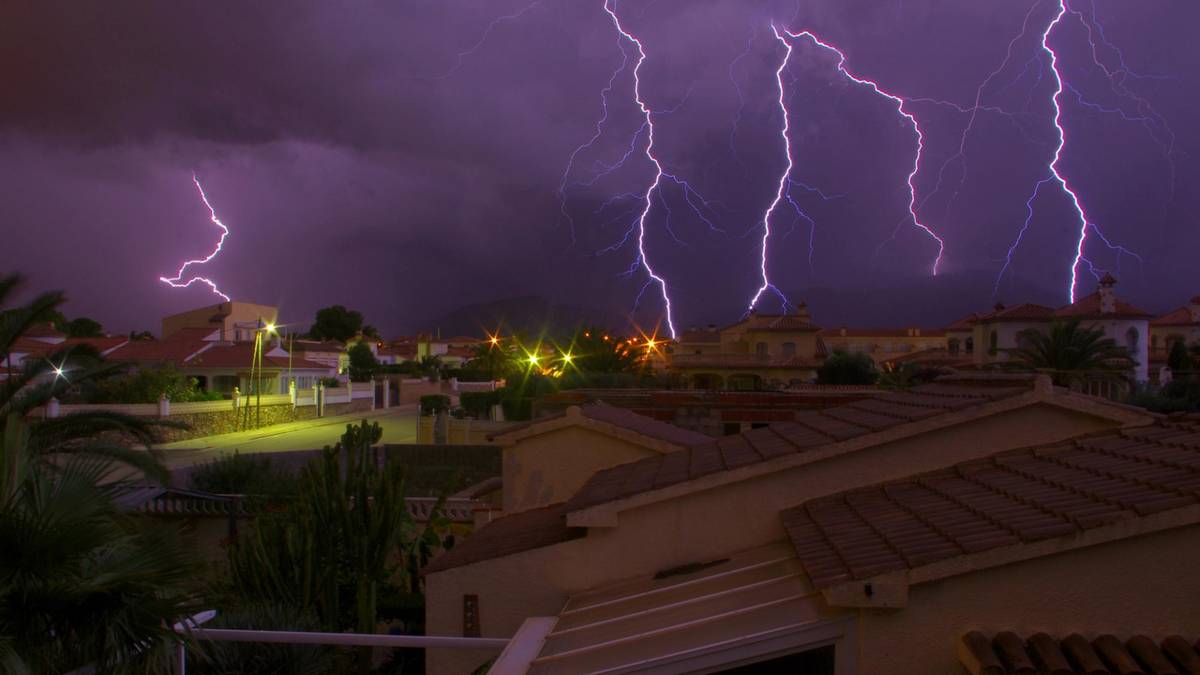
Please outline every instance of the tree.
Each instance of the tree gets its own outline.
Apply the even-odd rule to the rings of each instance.
[[[71,454],[118,460],[156,479],[166,481],[166,471],[157,460],[156,451],[134,450],[130,448],[149,448],[158,441],[158,428],[163,427],[180,427],[184,425],[163,420],[148,420],[111,412],[83,412],[41,421],[26,432],[28,447],[42,462],[52,455]],[[95,349],[85,345],[74,345],[57,351],[46,358],[28,359],[6,373],[8,377],[0,382],[0,434],[7,433],[9,420],[22,419],[35,409],[64,394],[73,385],[86,385],[92,381],[122,372],[124,365],[104,363]],[[56,314],[65,299],[61,292],[48,292],[37,295],[25,305],[0,311],[0,363],[8,363],[13,344],[30,328],[44,323]],[[0,309],[20,284],[20,276],[0,277]]]
[[[219,400],[223,397],[218,392],[207,392],[199,389],[197,379],[179,372],[172,365],[155,367],[143,367],[133,371],[91,381],[83,385],[84,399],[89,403],[118,403],[122,404],[155,403],[164,395],[172,402],[187,402],[209,400]]]
[[[834,351],[817,370],[817,383],[831,385],[872,385],[880,378],[875,362],[867,355],[862,353],[850,353],[843,351]]]
[[[466,366],[472,369],[484,372],[493,380],[503,379],[516,370],[517,366],[516,362],[517,358],[514,352],[514,347],[501,341],[495,343],[489,342],[477,345],[473,349],[472,357]]]
[[[579,371],[593,373],[608,373],[631,372],[638,370],[641,364],[639,348],[628,341],[613,336],[606,331],[595,326],[581,326],[576,332],[571,341],[572,366]]]
[[[394,457],[381,458],[378,443],[382,436],[380,425],[363,422],[358,426],[348,425],[342,439],[301,471],[298,495],[284,514],[261,514],[249,531],[230,548],[230,577],[234,593],[242,601],[287,607],[315,616],[325,631],[373,633],[380,618],[380,606],[385,601],[396,605],[396,596],[423,589],[419,570],[434,549],[453,545],[441,500],[422,531],[418,531],[405,502],[403,465]],[[370,648],[357,649],[358,672],[368,672]]]
[[[200,610],[195,594],[187,589],[200,568],[195,556],[182,545],[174,529],[121,511],[118,500],[135,486],[113,478],[120,468],[107,459],[70,453],[53,464],[41,460],[42,452],[29,444],[30,430],[16,413],[9,414],[0,448],[0,559],[0,671],[17,673],[66,672],[89,666],[104,673],[164,672],[180,636],[171,629],[174,623]]]
[[[359,341],[352,346],[348,352],[349,362],[348,367],[350,379],[355,382],[369,382],[380,365],[366,341]]]
[[[1192,370],[1194,366],[1190,351],[1184,343],[1182,339],[1173,341],[1168,357],[1167,362],[1168,367],[1175,373]]]
[[[1117,344],[1115,340],[1106,336],[1102,329],[1082,326],[1079,317],[1066,321],[1056,321],[1045,331],[1034,328],[1027,329],[1018,333],[1018,342],[1024,346],[1009,351],[1016,365],[1035,370],[1049,370],[1055,385],[1068,386],[1073,376],[1086,374],[1104,377],[1119,378],[1121,373],[1131,368],[1134,362],[1126,348]]]
[[[102,325],[98,322],[87,317],[78,317],[64,324],[63,329],[67,336],[73,338],[93,338],[104,336]]]
[[[344,343],[362,332],[364,324],[363,316],[360,312],[348,309],[342,305],[335,305],[318,310],[315,317],[315,321],[308,334],[310,338],[318,340],[336,340]]]

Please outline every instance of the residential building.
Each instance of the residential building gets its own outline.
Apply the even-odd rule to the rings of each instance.
[[[278,311],[276,307],[237,301],[230,301],[200,308],[165,317],[162,321],[162,338],[168,338],[186,329],[209,329],[217,332],[218,340],[237,342],[254,340],[255,331],[264,324],[274,324],[278,318]]]
[[[146,366],[171,366],[182,373],[196,378],[201,389],[228,394],[236,387],[242,392],[253,391],[252,365],[255,344],[248,342],[236,342],[217,339],[220,329],[193,328],[179,330],[170,338],[162,340],[129,341],[105,355],[108,360],[133,363]],[[263,392],[288,393],[289,376],[295,379],[297,389],[309,389],[322,378],[336,375],[336,370],[327,364],[308,360],[296,354],[289,356],[288,352],[276,343],[267,343],[264,347],[261,372],[253,380],[261,380]]]
[[[337,340],[321,340],[289,339],[280,343],[285,348],[290,348],[294,357],[300,358],[327,366],[336,374],[344,373],[348,366],[348,358],[347,347]]]
[[[1029,303],[1007,308],[1000,304],[990,313],[978,316],[974,321],[973,342],[974,362],[978,365],[1008,361],[1011,351],[1023,346],[1022,333],[1028,329],[1046,331],[1056,321],[1079,319],[1084,327],[1102,330],[1106,336],[1128,349],[1135,364],[1131,376],[1137,383],[1149,380],[1149,366],[1150,320],[1153,315],[1119,299],[1116,294],[1116,279],[1107,273],[1100,281],[1098,290],[1058,309]]]
[[[1162,639],[1171,632],[1200,635],[1200,619],[1192,611],[1200,586],[1185,570],[1190,554],[1163,556],[1161,550],[1200,551],[1200,480],[1190,468],[1200,457],[1200,422],[1176,422],[1052,386],[1047,376],[979,374],[942,378],[930,384],[804,414],[795,420],[628,461],[617,446],[596,441],[589,455],[603,466],[607,447],[612,467],[598,470],[565,500],[504,514],[434,560],[426,570],[427,630],[434,635],[472,634],[513,639],[494,667],[504,673],[657,672],[715,672],[739,666],[774,666],[777,672],[891,674],[961,672],[954,645],[973,630],[1138,635]],[[486,657],[433,649],[427,651],[428,673],[467,673]],[[565,439],[515,452],[525,463],[562,454],[570,448]],[[561,474],[546,470],[539,479],[551,483]]]
[[[748,390],[762,388],[763,384],[782,385],[812,381],[826,354],[826,349],[820,337],[821,328],[813,323],[806,306],[802,303],[794,314],[764,314],[752,312],[740,321],[720,329],[690,330],[681,334],[670,355],[670,370],[684,377],[692,388]]]
[[[900,356],[931,350],[946,350],[948,346],[946,332],[942,330],[917,328],[913,327],[897,329],[858,329],[842,327],[838,329],[822,330],[819,335],[828,352],[839,351],[866,354],[878,363],[882,363]]]
[[[1149,321],[1150,341],[1150,360],[1164,366],[1174,343],[1180,342],[1189,347],[1200,342],[1200,296],[1193,296],[1186,305]]]

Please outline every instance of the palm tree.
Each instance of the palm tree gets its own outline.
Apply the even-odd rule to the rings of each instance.
[[[0,671],[16,673],[65,672],[90,665],[100,672],[146,672],[163,667],[181,637],[171,628],[176,621],[197,611],[196,596],[186,589],[198,567],[171,527],[159,526],[120,508],[120,500],[134,485],[110,479],[115,469],[114,460],[93,455],[68,455],[56,463],[45,462],[29,443],[32,434],[27,424],[14,413],[6,421],[0,454],[0,624]]]
[[[1050,326],[1048,331],[1031,328],[1020,332],[1017,337],[1022,346],[1009,352],[1015,363],[1031,369],[1049,371],[1055,384],[1066,387],[1074,377],[1086,376],[1098,376],[1105,379],[1119,379],[1123,372],[1133,367],[1134,361],[1127,349],[1105,335],[1102,329],[1082,326],[1079,317],[1065,321],[1057,321]]]
[[[27,359],[14,369],[11,354],[19,339],[33,327],[52,319],[65,299],[60,291],[41,293],[22,306],[5,310],[6,301],[19,287],[22,280],[17,274],[0,278],[0,362],[6,365],[5,377],[0,383],[0,434],[12,417],[23,418],[35,409],[64,394],[71,385],[112,375],[123,369],[123,365],[104,363],[95,350],[88,345],[72,345],[59,350],[44,359]],[[39,457],[68,453],[115,459],[159,481],[166,481],[166,472],[151,447],[158,439],[158,428],[181,426],[167,421],[142,419],[126,415],[100,411],[74,414],[41,421],[29,430],[28,448]]]

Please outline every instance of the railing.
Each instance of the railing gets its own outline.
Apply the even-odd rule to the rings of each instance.
[[[307,632],[204,628],[189,621],[187,626],[177,624],[174,629],[181,634],[201,641],[357,647],[470,649],[494,651],[504,650],[510,639],[473,637],[390,635],[350,633]],[[182,642],[177,649],[175,659],[175,675],[186,675],[187,661],[187,644]]]

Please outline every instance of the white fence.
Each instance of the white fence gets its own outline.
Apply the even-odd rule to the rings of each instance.
[[[54,398],[46,405],[33,411],[34,417],[53,418],[75,413],[92,412],[110,412],[139,417],[155,417],[162,418],[192,414],[234,411],[245,405],[308,407],[315,405],[318,399],[315,388],[296,392],[294,398],[292,394],[242,395],[235,394],[231,399],[174,403],[164,397],[156,403],[146,404],[61,404]],[[370,399],[374,408],[374,389],[372,383],[361,383],[356,385],[347,382],[347,386],[323,389],[323,404],[348,403],[358,400]]]

